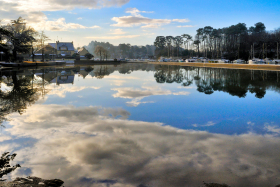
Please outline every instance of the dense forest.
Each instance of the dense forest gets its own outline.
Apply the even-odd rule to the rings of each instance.
[[[254,57],[263,59],[268,58],[274,59],[279,57],[279,47],[278,47],[280,40],[280,28],[272,31],[266,31],[266,27],[263,23],[259,22],[253,26],[248,28],[245,23],[240,23],[227,27],[216,29],[210,26],[206,26],[203,28],[196,29],[196,35],[192,36],[188,34],[184,34],[180,36],[172,37],[174,36],[157,36],[154,43],[156,47],[156,55],[159,56],[188,58],[193,56],[204,57],[212,59],[219,58],[225,58],[230,60],[241,59],[247,60]]]
[[[108,57],[111,58],[118,58],[116,59],[125,58],[135,59],[148,58],[154,56],[155,46],[151,45],[141,46],[135,46],[137,45],[131,46],[133,45],[122,43],[124,44],[120,44],[117,46],[113,46],[115,45],[108,43],[110,42],[104,42],[92,41],[87,45],[89,46],[84,46],[88,51],[97,57],[99,56],[99,54],[95,54],[95,50],[97,46],[100,46],[105,49],[108,53]]]

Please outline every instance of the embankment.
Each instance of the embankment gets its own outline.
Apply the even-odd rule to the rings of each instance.
[[[276,71],[280,71],[280,65],[262,64],[234,64],[216,63],[195,63],[177,62],[147,62],[151,64],[170,65],[186,66],[201,67],[217,68],[234,69],[242,69],[255,70],[259,70]]]

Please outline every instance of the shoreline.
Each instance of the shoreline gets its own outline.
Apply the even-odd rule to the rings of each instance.
[[[146,62],[150,64],[167,65],[171,65],[184,66],[203,67],[214,68],[233,69],[239,69],[256,70],[263,70],[276,71],[280,71],[280,65],[259,64],[235,64],[217,63],[200,63],[178,62]]]

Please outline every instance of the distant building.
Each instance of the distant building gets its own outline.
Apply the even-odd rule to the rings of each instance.
[[[50,45],[49,44],[45,46],[43,47],[45,48],[42,48],[35,52],[35,56],[39,56],[37,55],[41,56],[42,54],[42,50],[44,49],[43,53],[46,55],[52,56],[57,54],[57,50]]]
[[[90,52],[89,51],[83,47],[78,50],[78,55],[79,53],[80,57],[85,57],[86,54]]]
[[[64,70],[62,71],[57,73],[56,79],[55,77],[51,82],[52,83],[56,83],[57,85],[64,84],[74,84],[75,73],[71,70]]]
[[[71,42],[62,42],[56,41],[56,43],[49,43],[48,45],[52,46],[55,50],[56,48],[57,53],[56,53],[57,55],[66,56],[71,56],[75,53],[74,44],[73,46],[73,41]]]

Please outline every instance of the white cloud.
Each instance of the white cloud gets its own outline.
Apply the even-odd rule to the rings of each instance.
[[[174,19],[171,21],[176,22],[183,23],[190,22],[190,20],[186,19]]]
[[[41,22],[37,23],[31,23],[30,25],[36,29],[40,30],[41,29],[52,31],[66,31],[70,29],[78,29],[95,28],[101,28],[98,26],[94,26],[90,27],[84,26],[80,24],[74,23],[66,23],[65,18],[60,18],[58,19],[53,21],[43,20]]]
[[[65,23],[65,20],[60,20],[64,18],[56,20],[48,20],[47,16],[42,12],[47,11],[57,11],[66,9],[71,10],[77,8],[98,8],[116,6],[121,6],[129,2],[129,0],[81,0],[77,1],[59,0],[47,0],[38,2],[34,0],[26,0],[22,1],[12,0],[8,1],[4,0],[0,0],[0,15],[1,19],[10,20],[16,19],[20,16],[27,20],[27,23],[34,27],[38,30],[57,30],[61,31],[62,30],[82,28],[91,28],[89,27],[83,26],[79,24],[73,23]],[[75,14],[70,11],[67,13]]]
[[[125,16],[121,17],[113,17],[112,20],[118,23],[110,25],[112,26],[119,27],[130,27],[144,25],[156,25],[161,26],[159,25],[167,24],[171,23],[171,20],[165,19],[153,19],[145,17],[128,16]]]
[[[190,21],[187,19],[154,19],[142,16],[140,13],[153,13],[151,12],[141,11],[135,8],[131,8],[126,11],[126,12],[131,14],[130,16],[114,17],[111,19],[117,23],[111,25],[111,26],[120,27],[126,27],[141,26],[141,28],[158,28],[163,25],[169,24],[172,22],[179,22],[181,23]]]
[[[25,10],[27,11],[28,9],[32,11],[51,11],[64,10],[66,9],[71,10],[77,8],[86,8],[90,9],[95,8],[109,7],[114,6],[121,6],[129,2],[129,0],[81,0],[77,1],[61,0],[49,0],[41,1],[39,4],[37,1],[33,0],[29,0],[21,1],[13,0],[9,1],[1,0],[3,2],[8,2],[11,4],[15,4],[17,5],[15,7],[19,10]]]
[[[161,26],[158,24],[148,24],[146,25],[140,27],[142,28],[158,28]]]
[[[77,20],[82,20],[83,18],[82,17],[78,17]]]
[[[126,34],[126,32],[125,32],[121,29],[111,29],[110,31],[112,32],[109,34],[119,35]]]
[[[131,15],[140,17],[142,16],[138,13],[155,13],[152,11],[140,11],[136,8],[128,8],[127,10],[126,8],[126,13],[130,13]]]
[[[97,28],[102,28],[100,26],[94,25],[96,26],[87,27],[90,28],[94,29]]]

